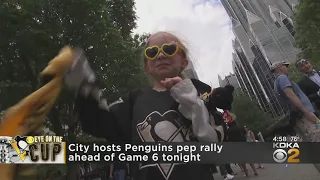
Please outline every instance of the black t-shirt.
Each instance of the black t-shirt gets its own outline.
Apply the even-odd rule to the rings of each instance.
[[[191,126],[191,121],[184,118],[178,111],[178,103],[173,99],[168,91],[162,92],[155,91],[151,88],[143,90],[135,99],[131,93],[123,97],[114,105],[111,104],[109,111],[98,110],[98,104],[93,99],[83,98],[79,97],[77,101],[77,109],[79,113],[83,128],[83,130],[96,136],[104,137],[113,142],[131,142],[135,143],[168,141],[169,142],[178,142],[197,141],[193,134]],[[154,164],[142,165],[136,174],[137,180],[174,180],[178,179],[189,180],[213,180],[209,165],[193,164],[171,164]]]
[[[177,109],[178,105],[168,91],[164,92],[159,92],[149,89],[144,91],[144,93],[139,96],[136,101],[133,110],[133,123],[134,121],[133,134],[137,134],[134,141],[147,142],[171,141],[178,142],[197,141],[192,132],[191,123],[180,114]],[[212,179],[212,176],[209,167],[205,165],[188,165],[164,164],[155,164],[152,166],[142,166],[140,177],[142,179],[147,179],[160,180],[167,179],[171,180],[176,179],[192,180],[205,179]]]

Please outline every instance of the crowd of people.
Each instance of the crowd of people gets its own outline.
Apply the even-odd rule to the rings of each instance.
[[[226,133],[229,133],[229,138],[226,142],[259,142],[258,138],[256,138],[255,134],[249,128],[245,126],[242,128],[238,128],[237,125],[228,124],[229,128]],[[225,179],[223,180],[229,180],[234,179],[236,174],[232,169],[230,164],[229,164],[218,165],[221,176]],[[258,169],[264,169],[264,167],[260,164],[254,165],[256,164],[249,164],[253,171],[254,176],[258,176],[257,168]],[[249,171],[246,164],[238,164],[241,170],[244,174],[244,176],[249,177]],[[218,173],[217,168],[213,166],[212,171],[214,173]],[[234,120],[232,123],[236,124],[235,123]]]
[[[274,90],[279,100],[283,106],[288,108],[290,113],[289,124],[281,129],[279,131],[294,135],[297,134],[295,127],[299,129],[300,133],[304,133],[303,136],[308,138],[305,140],[316,142],[320,142],[320,132],[318,128],[319,120],[319,116],[318,112],[320,107],[320,80],[319,71],[313,68],[311,62],[306,59],[300,59],[295,62],[296,69],[303,74],[303,78],[297,83],[293,82],[290,78],[288,69],[289,63],[283,61],[272,64],[271,71],[275,74],[276,78],[274,84]]]

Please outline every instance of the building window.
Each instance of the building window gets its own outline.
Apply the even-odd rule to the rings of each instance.
[[[282,20],[283,23],[286,27],[292,36],[294,37],[295,34],[294,27],[290,21],[289,22],[288,18],[286,18]]]
[[[242,52],[242,50],[240,46],[237,46],[236,48],[238,52]]]
[[[284,1],[289,8],[291,8],[290,5],[291,4],[287,1],[289,0],[284,0]]]
[[[281,27],[280,23],[277,21],[275,21],[276,26],[279,28]]]

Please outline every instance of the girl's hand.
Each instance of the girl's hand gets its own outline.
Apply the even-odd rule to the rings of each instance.
[[[161,84],[168,90],[170,90],[173,86],[183,80],[182,79],[181,77],[175,77],[173,78],[166,78],[166,79],[161,81]]]

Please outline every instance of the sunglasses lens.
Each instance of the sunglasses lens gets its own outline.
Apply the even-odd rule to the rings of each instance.
[[[177,46],[173,44],[169,45],[165,45],[163,46],[163,50],[166,54],[171,55],[172,55],[176,52],[177,48]]]
[[[159,50],[157,47],[153,47],[151,48],[147,48],[145,52],[145,53],[148,58],[154,58],[157,54]]]
[[[298,68],[300,68],[309,62],[306,60],[302,60],[300,61],[296,64]]]

